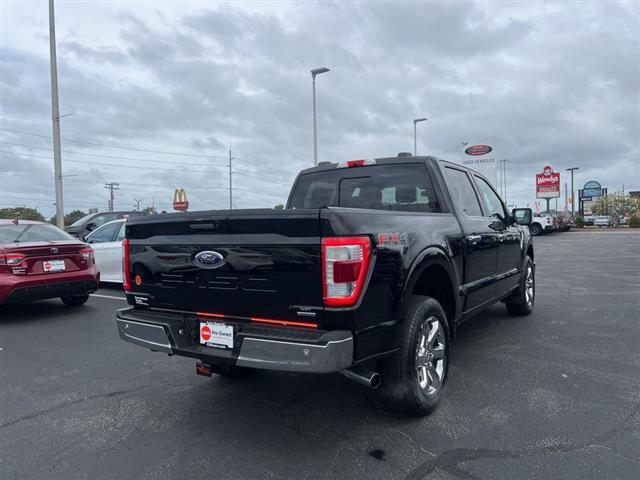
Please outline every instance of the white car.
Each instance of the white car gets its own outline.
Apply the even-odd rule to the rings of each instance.
[[[595,218],[594,225],[601,228],[602,227],[608,227],[611,225],[611,221],[609,217],[607,216],[596,216]]]
[[[125,237],[125,225],[126,219],[119,219],[106,223],[93,231],[85,238],[85,242],[91,245],[95,253],[95,261],[100,273],[100,282],[123,283],[122,262],[122,242]]]

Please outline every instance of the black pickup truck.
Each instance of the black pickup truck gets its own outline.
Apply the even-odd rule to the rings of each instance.
[[[127,221],[123,260],[126,296],[131,307],[117,311],[118,332],[122,339],[153,350],[197,359],[196,370],[199,374],[243,375],[254,369],[318,373],[339,372],[378,391],[390,407],[417,416],[431,412],[440,400],[457,325],[500,300],[513,315],[528,315],[535,306],[534,253],[528,227],[532,210],[519,208],[509,213],[493,187],[480,173],[432,157],[402,156],[369,160],[353,160],[340,164],[324,162],[299,174],[290,193],[286,209],[205,211],[131,218]]]

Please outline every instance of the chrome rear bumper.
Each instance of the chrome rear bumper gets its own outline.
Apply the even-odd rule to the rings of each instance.
[[[124,341],[156,351],[199,359],[205,363],[214,364],[218,363],[251,368],[293,372],[326,373],[337,372],[352,366],[353,360],[353,337],[350,331],[341,330],[318,333],[314,339],[298,341],[287,336],[284,329],[281,338],[271,332],[268,339],[246,333],[236,335],[237,345],[233,350],[217,349],[196,344],[184,335],[189,326],[180,323],[179,318],[168,322],[166,317],[160,318],[157,322],[150,319],[149,312],[142,319],[136,318],[135,309],[124,309],[117,312],[117,324],[120,337]]]

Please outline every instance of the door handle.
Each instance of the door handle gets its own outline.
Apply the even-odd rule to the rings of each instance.
[[[504,242],[505,239],[505,235],[504,234],[501,234],[497,235],[497,237],[499,242]]]
[[[481,239],[482,238],[481,235],[468,235],[467,237],[466,235],[466,240],[471,243],[478,243]]]

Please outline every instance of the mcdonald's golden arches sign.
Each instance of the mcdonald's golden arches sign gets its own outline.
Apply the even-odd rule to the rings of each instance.
[[[189,208],[189,204],[185,190],[182,188],[178,188],[174,190],[173,203],[173,209],[179,211],[185,211]]]

